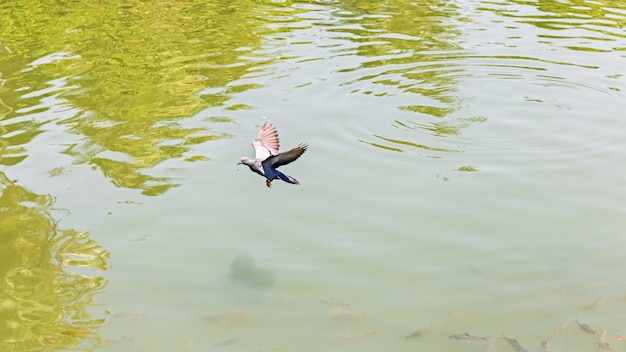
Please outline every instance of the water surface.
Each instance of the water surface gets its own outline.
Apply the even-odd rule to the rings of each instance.
[[[0,6],[0,221],[1,351],[202,351],[217,350],[264,351],[461,351],[514,350],[502,337],[515,338],[527,350],[540,350],[544,340],[552,351],[590,351],[601,341],[620,351],[626,347],[616,336],[626,336],[626,269],[623,205],[626,194],[625,140],[626,6],[614,1],[505,1],[227,1],[106,4],[9,2]],[[297,187],[278,181],[268,190],[263,179],[236,164],[241,156],[253,154],[250,142],[266,120],[277,125],[284,150],[306,141],[310,151],[282,170],[302,182]],[[490,339],[465,343],[447,337],[465,332]],[[587,324],[598,333],[588,335],[575,321]],[[425,334],[405,338],[421,328]]]

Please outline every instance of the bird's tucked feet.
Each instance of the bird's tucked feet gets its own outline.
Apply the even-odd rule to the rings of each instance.
[[[266,186],[269,188],[271,188],[271,181],[270,180],[266,180]]]

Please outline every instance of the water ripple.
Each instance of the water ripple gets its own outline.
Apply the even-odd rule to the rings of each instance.
[[[272,82],[273,89],[283,89],[291,94],[329,90],[328,100],[349,95],[354,98],[341,100],[344,108],[359,112],[374,99],[384,99],[384,106],[395,105],[396,111],[374,108],[361,113],[379,115],[384,122],[367,136],[359,135],[362,131],[352,130],[345,133],[359,142],[385,151],[404,152],[417,151],[420,156],[443,159],[446,155],[475,151],[477,144],[489,149],[511,149],[521,153],[523,148],[551,150],[555,158],[564,153],[594,153],[613,148],[602,142],[597,143],[584,135],[583,123],[562,127],[555,117],[569,115],[571,119],[585,119],[585,101],[606,107],[604,113],[610,115],[616,114],[614,101],[623,101],[624,85],[620,80],[623,70],[623,27],[626,11],[618,5],[611,7],[599,4],[556,4],[549,6],[539,3],[520,1],[484,1],[478,4],[431,2],[425,6],[401,6],[401,10],[388,3],[378,6],[359,1],[348,3],[301,4],[297,6],[262,9],[268,13],[258,16],[268,19],[260,49],[249,52],[247,57],[259,63],[242,76],[244,83],[262,77]],[[555,129],[569,129],[569,136],[556,136],[534,132],[533,115]],[[530,110],[527,120],[507,121],[506,116],[519,116],[523,110]],[[342,122],[340,129],[350,129],[356,125]],[[598,138],[607,130],[598,124]]]
[[[254,52],[259,57],[279,57],[282,64],[269,62],[256,68],[244,77],[259,77],[256,72],[278,79],[313,65],[318,69],[316,77],[307,82],[299,82],[293,87],[299,89],[327,81],[331,75],[340,79],[339,87],[345,87],[350,95],[358,93],[382,97],[422,100],[421,104],[398,104],[398,109],[442,118],[458,110],[469,97],[458,97],[459,86],[481,85],[485,76],[528,81],[529,77],[560,77],[567,81],[573,80],[555,73],[568,66],[590,70],[600,69],[597,60],[592,64],[585,58],[558,53],[545,55],[524,51],[524,38],[534,35],[546,39],[550,37],[559,44],[543,43],[552,47],[551,52],[560,48],[578,51],[582,47],[588,52],[606,53],[613,48],[582,46],[575,43],[563,44],[565,38],[604,43],[613,43],[622,36],[611,32],[600,35],[582,36],[578,33],[566,35],[563,27],[557,30],[544,28],[539,24],[549,22],[568,23],[568,29],[585,28],[615,28],[617,18],[609,20],[592,17],[583,9],[547,14],[542,7],[522,2],[484,3],[474,9],[454,4],[434,4],[424,7],[403,7],[403,15],[394,14],[394,7],[387,4],[381,8],[373,8],[361,2],[349,4],[302,5],[280,9],[280,16],[266,16],[269,20],[263,51]],[[481,38],[481,30],[502,31],[501,40],[494,40],[493,34],[487,42]],[[498,14],[497,20],[479,22],[475,15],[486,17],[490,13]],[[421,19],[408,25],[401,17]],[[528,34],[528,24],[540,30]],[[619,11],[606,10],[619,18]],[[484,23],[489,23],[489,28],[484,28]],[[323,60],[326,65],[316,65]]]

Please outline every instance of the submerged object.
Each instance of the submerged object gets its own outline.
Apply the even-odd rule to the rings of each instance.
[[[308,148],[308,144],[300,144],[294,148],[286,152],[280,153],[279,150],[280,144],[278,134],[276,128],[271,124],[265,122],[257,136],[252,142],[255,152],[255,158],[242,157],[238,164],[243,164],[248,166],[250,170],[266,178],[266,184],[268,188],[271,187],[271,180],[280,179],[288,183],[299,185],[299,183],[296,179],[277,170],[278,167],[291,163],[300,157]]]
[[[247,320],[247,315],[246,317],[245,313],[241,312],[236,315],[220,315],[208,316],[204,318],[206,320],[217,323],[222,324],[229,324],[245,320]]]
[[[460,340],[468,342],[468,343],[474,341],[486,341],[490,339],[490,337],[489,336],[485,336],[483,337],[470,335],[470,334],[466,332],[462,334],[452,335],[449,336],[449,339]]]
[[[597,300],[590,303],[583,307],[583,309],[588,309],[586,310],[599,308],[605,304],[608,298],[608,294],[605,294],[603,297]]]
[[[320,302],[325,304],[342,308],[348,308],[350,305],[350,303],[342,302],[335,300],[337,299],[331,298],[324,298],[326,299],[321,299]]]
[[[570,319],[565,319],[560,325],[555,328],[554,333],[554,334],[558,334],[562,332],[566,329],[567,326],[570,321]]]
[[[612,352],[616,352],[615,350],[610,347],[608,343],[600,341],[601,342],[597,342],[596,345],[599,349],[607,350]]]
[[[590,334],[595,335],[597,332],[592,328],[588,325],[584,323],[582,323],[577,320],[576,319],[576,324],[585,332]]]
[[[620,335],[615,335],[614,339],[612,340],[615,341],[621,341],[626,342],[626,337],[624,337]]]
[[[501,337],[501,338],[507,341],[516,351],[517,352],[528,352],[528,350],[523,347],[516,339],[512,338],[508,338],[505,336]]]
[[[405,337],[406,339],[417,338],[425,335],[431,330],[432,326],[433,325],[429,325],[428,327],[417,330],[414,332],[410,334]]]
[[[230,265],[231,269],[231,274],[227,277],[232,281],[241,283],[251,287],[268,288],[272,286],[276,281],[276,277],[274,273],[267,269],[263,269],[256,266],[254,258],[251,255],[240,253],[233,260]]]
[[[244,337],[240,336],[239,337],[235,337],[226,339],[216,343],[214,346],[219,347],[224,346],[228,346],[236,343],[242,340],[243,340]]]

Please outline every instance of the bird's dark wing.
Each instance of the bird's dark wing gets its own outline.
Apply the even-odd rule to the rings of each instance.
[[[274,156],[270,156],[266,161],[266,163],[269,163],[272,167],[277,168],[283,165],[289,164],[297,159],[307,150],[308,146],[307,144],[301,144],[296,147],[288,151],[279,154]]]
[[[279,155],[279,140],[277,131],[275,127],[271,124],[264,123],[260,131],[255,139],[252,143],[255,150],[255,158],[262,161],[273,155]]]

